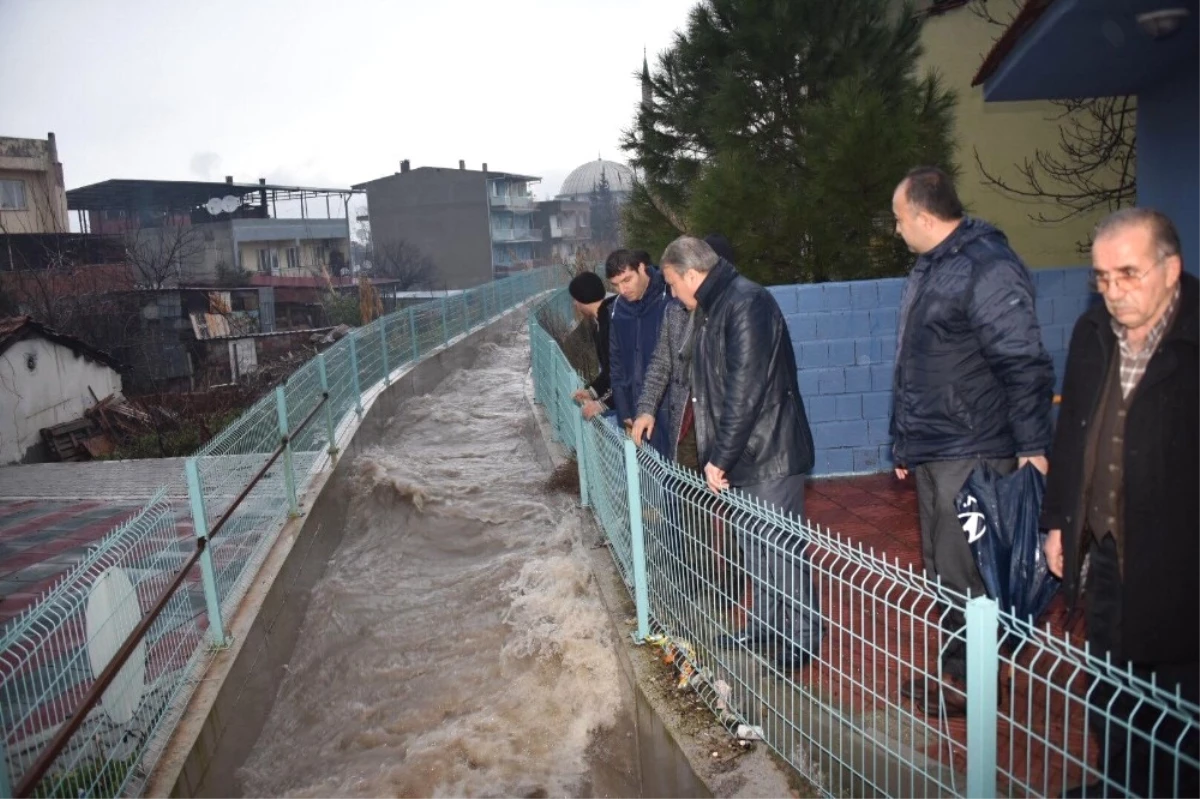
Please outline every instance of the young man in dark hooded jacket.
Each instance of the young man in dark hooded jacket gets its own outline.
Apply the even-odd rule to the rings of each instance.
[[[619,296],[614,303],[610,325],[610,357],[612,404],[617,412],[617,419],[627,427],[633,424],[646,373],[657,343],[665,309],[671,298],[669,290],[659,270],[649,265],[645,256],[629,250],[615,250],[606,260],[606,275]],[[663,406],[657,413],[658,427],[650,437],[650,445],[665,457],[670,457],[673,450],[669,440],[669,410]]]

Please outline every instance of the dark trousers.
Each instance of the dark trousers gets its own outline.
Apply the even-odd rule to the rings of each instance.
[[[806,542],[803,538],[760,519],[734,511],[731,515],[737,529],[745,567],[752,581],[753,606],[744,632],[754,636],[786,635],[794,645],[816,657],[823,633],[818,596],[813,589],[810,564],[804,552]],[[740,490],[803,520],[805,479],[802,474],[736,487]]]
[[[922,550],[926,575],[931,578],[938,577],[944,586],[957,592],[974,596],[986,596],[986,590],[953,502],[972,471],[981,464],[987,464],[1000,475],[1007,475],[1016,469],[1016,458],[988,459],[975,458],[933,462],[919,465],[913,470],[917,488]],[[942,611],[941,624],[947,635],[942,651],[942,670],[949,676],[966,681],[965,619],[962,607],[955,603]]]
[[[1200,757],[1200,737],[1193,726],[1184,737],[1185,726],[1174,718],[1162,719],[1160,713],[1152,708],[1138,706],[1135,698],[1106,681],[1098,681],[1091,692],[1088,721],[1101,748],[1100,767],[1106,778],[1140,796],[1200,796],[1200,772],[1178,761],[1174,754],[1177,747],[1194,758]],[[1084,531],[1089,540],[1089,562],[1085,599],[1088,641],[1093,653],[1100,657],[1110,654],[1115,663],[1122,664],[1120,632],[1122,620],[1121,577],[1116,542],[1110,534],[1098,542],[1089,531]],[[1133,662],[1133,673],[1149,682],[1153,675],[1159,685],[1172,692],[1178,686],[1182,696],[1193,702],[1200,701],[1200,664],[1148,664]],[[1108,795],[1119,795],[1112,786],[1107,786]],[[1130,734],[1131,729],[1143,733],[1149,740],[1136,733]],[[1178,768],[1179,788],[1174,787]]]

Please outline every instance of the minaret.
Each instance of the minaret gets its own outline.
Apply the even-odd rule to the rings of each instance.
[[[652,87],[645,48],[644,49],[643,68],[641,77],[642,97],[642,107],[643,111],[649,111],[652,105]]]

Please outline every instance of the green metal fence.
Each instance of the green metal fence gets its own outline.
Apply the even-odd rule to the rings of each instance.
[[[875,552],[734,491],[713,494],[698,475],[666,462],[648,448],[638,449],[612,422],[584,422],[570,395],[583,383],[539,318],[564,313],[553,327],[562,330],[570,324],[559,296],[529,315],[535,398],[544,407],[558,441],[577,456],[582,500],[603,532],[636,606],[635,638],[672,649],[682,683],[692,686],[733,732],[761,740],[828,796],[1051,796],[1077,784],[1101,781],[1107,795],[1133,795],[1148,769],[1160,770],[1159,790],[1178,792],[1181,772],[1199,766],[1193,748],[1200,708],[1050,633],[1010,616],[989,599],[962,597]],[[776,628],[772,647],[721,649],[717,637],[735,633],[755,610],[745,599],[757,578],[738,558],[747,547],[762,551],[775,572],[767,594],[776,619],[819,613],[823,629],[820,643],[809,646],[810,666],[799,668],[777,662],[775,655],[801,647],[791,628]],[[930,687],[942,677],[939,654],[950,638],[942,619],[952,605],[965,608],[968,664],[967,719],[925,715],[900,696],[900,685],[915,678]],[[1098,740],[1141,743],[1141,756],[1127,754],[1124,775],[1103,774],[1098,767]]]
[[[0,797],[21,793],[44,796],[110,796],[140,793],[205,667],[207,654],[228,644],[228,624],[287,518],[300,514],[299,500],[315,477],[332,466],[338,449],[375,397],[404,369],[539,294],[565,283],[570,275],[564,269],[540,269],[396,312],[357,329],[301,367],[186,462],[184,474],[163,476],[176,490],[163,489],[133,518],[109,534],[35,606],[5,627],[0,643]],[[130,647],[128,659],[75,730],[66,737],[84,700],[124,644]],[[173,507],[166,497],[181,494],[185,484],[190,501],[187,509]],[[154,612],[159,613],[139,641],[128,635]],[[198,568],[179,573],[199,551]]]

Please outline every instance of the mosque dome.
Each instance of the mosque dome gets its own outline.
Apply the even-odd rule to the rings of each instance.
[[[606,175],[610,190],[615,194],[625,195],[632,191],[634,175],[632,170],[626,165],[602,159],[598,159],[584,164],[573,170],[564,181],[558,196],[562,198],[582,198],[592,193],[600,182],[602,175]]]

